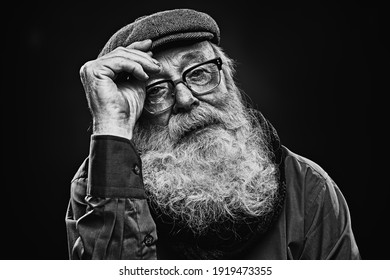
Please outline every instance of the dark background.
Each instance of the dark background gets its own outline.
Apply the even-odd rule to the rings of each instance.
[[[79,76],[79,68],[87,61],[95,58],[106,41],[116,30],[140,16],[161,10],[175,8],[192,8],[207,12],[215,18],[221,29],[221,45],[231,57],[237,61],[239,86],[248,94],[254,105],[275,125],[283,144],[293,151],[314,161],[324,168],[336,182],[345,196],[351,211],[353,228],[363,259],[388,259],[386,251],[385,193],[389,183],[377,174],[377,163],[373,156],[381,151],[381,141],[373,141],[375,131],[371,115],[373,95],[378,91],[377,80],[380,57],[388,52],[379,40],[378,23],[378,9],[360,8],[354,5],[327,7],[319,5],[302,8],[273,8],[261,5],[251,6],[225,2],[222,6],[214,2],[174,1],[169,2],[127,1],[120,5],[108,2],[94,5],[56,3],[20,5],[13,10],[8,27],[12,37],[9,51],[3,52],[3,58],[11,61],[2,66],[9,76],[7,87],[3,87],[2,117],[3,139],[3,152],[2,209],[1,229],[3,245],[0,255],[2,259],[67,259],[65,216],[69,195],[70,180],[89,151],[89,127],[90,117]]]

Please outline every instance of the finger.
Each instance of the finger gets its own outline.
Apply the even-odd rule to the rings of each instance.
[[[143,41],[138,41],[133,43],[126,47],[128,49],[140,50],[147,53],[153,60],[154,62],[158,64],[159,63],[156,59],[152,58],[153,54],[150,50],[152,44],[152,40],[151,39],[147,39]]]
[[[143,67],[145,71],[152,73],[158,73],[160,70],[160,66],[157,60],[156,60],[152,58],[147,54],[143,52],[136,50],[130,50],[122,48],[119,48],[114,51],[110,53],[105,56],[100,58],[100,60],[104,62],[105,61],[118,57],[123,58],[130,60],[132,60],[138,63]]]
[[[148,51],[146,52],[135,49],[132,49],[126,48],[122,50],[129,52],[130,53],[135,53],[148,59],[157,65],[160,66],[160,65],[159,61],[152,57],[153,53],[150,51]]]
[[[126,57],[123,57],[117,56],[110,59],[107,59],[103,61],[102,62],[103,69],[107,70],[104,74],[112,79],[114,79],[117,74],[122,72],[126,72],[133,76],[137,79],[143,81],[147,81],[145,80],[149,79],[149,75],[145,72],[144,67],[145,66],[133,60]]]
[[[145,39],[147,40],[139,41],[135,42],[126,47],[130,49],[135,49],[143,51],[145,51],[145,52],[149,50],[152,44],[152,40],[150,39]]]
[[[152,57],[153,53],[151,51],[145,52],[133,49],[128,51],[134,52],[150,60],[155,64],[160,67],[161,66],[159,61]]]

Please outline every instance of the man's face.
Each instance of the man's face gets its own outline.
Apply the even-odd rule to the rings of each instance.
[[[191,68],[197,65],[216,58],[217,57],[212,47],[206,40],[195,44],[182,47],[165,50],[154,55],[154,58],[161,62],[162,69],[159,74],[152,75],[146,84],[146,87],[150,86],[165,80],[176,81],[182,78],[185,73]],[[221,77],[220,82],[217,87],[203,94],[199,94],[191,90],[188,86],[183,83],[177,83],[174,87],[174,102],[173,106],[163,113],[157,113],[153,115],[149,114],[145,111],[143,118],[147,118],[147,122],[160,125],[167,125],[171,116],[188,112],[196,107],[201,103],[206,103],[214,107],[222,107],[227,97],[227,91],[222,71],[218,71]]]
[[[220,231],[222,223],[232,225],[243,223],[271,212],[277,188],[276,169],[268,156],[268,152],[260,127],[252,124],[256,122],[242,103],[237,89],[222,70],[220,83],[205,95],[195,95],[183,82],[175,85],[175,102],[171,108],[164,113],[155,115],[145,114],[141,117],[134,130],[134,144],[141,150],[144,184],[154,211],[170,219],[182,229],[187,229],[198,235]],[[162,65],[163,71],[147,80],[147,87],[161,80],[176,80],[182,78],[184,72],[195,65],[215,58],[216,54],[209,43],[203,42],[189,46],[167,50],[154,56]],[[227,57],[222,57],[223,61],[227,61]],[[227,67],[227,63],[222,66]]]

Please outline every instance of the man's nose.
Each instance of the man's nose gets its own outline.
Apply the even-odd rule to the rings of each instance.
[[[195,97],[190,89],[183,83],[179,83],[178,85],[177,83],[175,90],[176,90],[176,94],[175,95],[176,101],[173,107],[173,113],[176,114],[190,111],[191,110],[199,105],[199,100]]]

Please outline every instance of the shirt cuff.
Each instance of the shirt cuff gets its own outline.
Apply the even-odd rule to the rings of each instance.
[[[146,197],[142,176],[142,164],[138,153],[131,140],[121,137],[110,135],[92,135],[91,138],[89,160],[88,179],[87,194],[94,197],[107,198],[136,198],[145,199]]]

